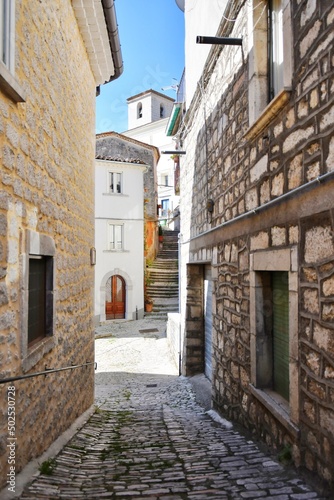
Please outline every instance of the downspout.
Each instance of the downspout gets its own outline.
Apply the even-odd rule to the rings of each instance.
[[[118,78],[122,74],[123,70],[123,64],[118,29],[114,0],[101,0],[108,32],[110,47],[115,71],[113,75],[111,75],[109,80],[104,83],[108,83]],[[97,87],[96,91],[96,95],[99,95],[100,91],[100,87]]]

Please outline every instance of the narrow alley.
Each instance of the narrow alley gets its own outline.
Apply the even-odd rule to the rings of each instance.
[[[157,319],[145,319],[136,321],[113,322],[97,328],[95,345],[97,365],[95,395],[96,409],[88,421],[69,441],[58,455],[44,463],[44,473],[37,473],[31,484],[26,486],[20,498],[27,500],[46,499],[159,499],[240,499],[273,498],[277,500],[299,500],[329,498],[320,495],[299,476],[294,469],[284,466],[235,429],[232,425],[208,409],[206,379],[201,376],[188,379],[178,376],[178,370],[169,357],[166,336],[166,321]]]

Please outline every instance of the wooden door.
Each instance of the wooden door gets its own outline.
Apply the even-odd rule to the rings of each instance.
[[[106,320],[115,319],[125,319],[125,282],[123,278],[118,275],[114,275],[109,278],[107,282],[106,289]]]

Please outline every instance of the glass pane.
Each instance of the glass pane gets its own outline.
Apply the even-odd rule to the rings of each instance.
[[[122,249],[122,226],[120,225],[116,225],[115,228],[115,241],[117,251]]]
[[[119,173],[116,174],[117,178],[117,193],[121,193],[121,174]]]
[[[107,302],[111,302],[112,300],[112,278],[110,277],[107,282],[106,287],[106,300]]]
[[[283,13],[282,9],[281,0],[272,0],[271,7],[272,11],[271,13],[272,31],[271,35],[272,39],[271,48],[271,84],[273,96],[277,94],[283,87]]]
[[[116,295],[115,300],[118,302],[122,302],[123,300],[123,280],[118,276],[116,276]]]
[[[110,248],[111,250],[115,249],[115,227],[114,225],[110,225],[109,227],[110,237]]]

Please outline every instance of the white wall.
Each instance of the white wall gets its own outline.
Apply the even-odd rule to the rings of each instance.
[[[212,45],[200,44],[195,43],[197,35],[206,36],[216,36],[218,28],[225,10],[228,0],[217,0],[208,2],[208,0],[198,0],[195,2],[192,0],[185,0],[185,57],[186,79],[186,94],[187,108],[189,106],[197,87],[197,84],[201,77],[203,68]]]
[[[171,139],[173,138],[166,135],[166,129],[169,119],[168,117],[127,131],[122,134],[125,136],[130,137],[142,142],[158,147],[160,151],[175,149],[175,142]],[[167,155],[161,154],[157,167],[158,193],[158,202],[160,205],[162,199],[170,199],[170,207],[174,210],[179,204],[179,196],[176,196],[174,190],[174,162],[171,158],[171,155]],[[168,175],[170,188],[166,188],[160,185],[162,182],[162,176]]]
[[[164,109],[164,114],[163,118],[170,116],[173,106],[173,101],[168,97],[152,91],[146,91],[128,99],[128,130],[145,125],[149,123],[154,122],[161,119],[160,114],[160,106],[162,105]],[[138,105],[140,102],[142,106],[142,117],[138,119]]]
[[[144,201],[143,174],[146,167],[137,164],[97,160],[95,168],[95,241],[96,255],[95,278],[95,321],[105,321],[105,285],[108,278],[115,274],[122,276],[126,283],[126,319],[136,319],[136,307],[139,317],[143,317],[144,304],[143,291],[144,269]],[[123,224],[124,232],[124,247],[122,251],[108,250],[108,223]],[[123,178],[122,194],[109,194],[108,189],[108,174],[109,170],[122,172]]]

